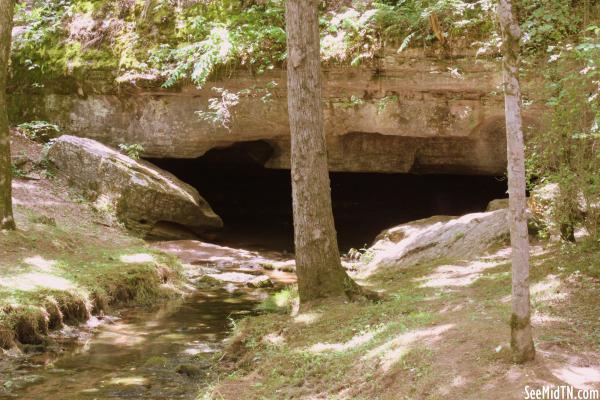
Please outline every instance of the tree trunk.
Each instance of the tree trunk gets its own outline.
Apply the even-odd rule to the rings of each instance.
[[[431,12],[429,16],[429,18],[432,30],[438,40],[442,45],[446,45],[446,40],[438,18],[436,13],[435,12]]]
[[[288,51],[287,79],[288,89],[288,106],[291,135],[291,166],[296,265],[300,300],[303,308],[315,300],[331,297],[343,297],[352,293],[358,286],[350,279],[341,265],[332,210],[322,107],[320,53],[320,40],[318,20],[318,0],[288,0],[286,6],[287,41]]]
[[[148,20],[151,13],[150,10],[153,4],[153,0],[145,0],[140,16],[140,17],[142,21],[146,21]]]
[[[10,138],[7,112],[6,95],[6,87],[8,71],[8,63],[10,55],[10,51],[14,6],[14,0],[0,0],[0,230],[9,229],[15,229],[15,224],[12,211],[11,168],[10,145]]]
[[[529,246],[526,210],[526,193],[523,132],[522,127],[521,104],[521,94],[519,78],[520,29],[512,8],[511,0],[499,0],[498,12],[503,34],[505,110],[507,138],[509,206],[509,217],[512,254],[512,305],[511,328],[511,345],[514,360],[519,363],[532,360],[535,356],[530,320],[529,261]]]

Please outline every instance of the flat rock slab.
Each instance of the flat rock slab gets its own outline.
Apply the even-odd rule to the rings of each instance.
[[[420,220],[397,226],[382,232],[377,238],[375,243],[369,250],[374,255],[372,260],[365,266],[359,267],[359,275],[364,277],[368,276],[381,269],[406,267],[418,263],[428,262],[440,259],[452,259],[467,260],[475,256],[481,255],[498,243],[508,238],[509,232],[506,209],[490,212],[469,214],[459,217],[438,216]]]
[[[266,275],[258,275],[260,276],[256,276],[251,280],[247,282],[246,281],[246,285],[251,288],[263,288],[270,287],[274,286],[270,278]]]
[[[171,233],[186,230],[195,233],[222,227],[222,221],[194,188],[181,181],[171,174],[149,163],[133,159],[117,151],[94,140],[67,135],[63,135],[55,141],[48,152],[48,157],[58,170],[67,177],[71,184],[81,189],[86,197],[95,204],[96,208],[115,213],[117,217],[128,229],[145,236],[153,236],[152,230],[160,226],[159,232],[167,230]]]
[[[244,284],[251,281],[255,276],[250,274],[235,272],[225,272],[223,273],[211,274],[207,274],[207,276],[213,279],[224,282],[229,282],[233,283]]]
[[[273,286],[273,285],[270,279],[267,275],[257,275],[259,276],[244,273],[236,272],[223,272],[225,273],[211,274],[207,274],[208,280],[213,280],[221,282],[230,283],[241,285],[245,285],[252,288],[260,288],[269,287]]]

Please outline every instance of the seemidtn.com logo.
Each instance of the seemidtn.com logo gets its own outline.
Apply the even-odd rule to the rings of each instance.
[[[562,385],[558,386],[543,386],[540,388],[533,388],[527,385],[524,390],[524,399],[527,400],[600,400],[600,389],[579,389],[566,385]]]

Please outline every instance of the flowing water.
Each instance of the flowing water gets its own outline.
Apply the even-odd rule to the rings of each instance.
[[[62,351],[40,353],[29,356],[19,364],[10,380],[4,384],[8,391],[7,397],[26,399],[195,399],[213,364],[219,361],[215,354],[230,331],[231,321],[244,315],[253,313],[260,297],[265,295],[264,291],[247,289],[239,286],[233,289],[230,285],[223,288],[205,288],[197,290],[185,298],[169,302],[153,309],[143,308],[126,309],[118,318],[109,318],[97,327],[82,344],[64,345]],[[219,271],[237,271],[249,268],[240,264],[241,261],[256,260],[256,254],[189,241],[165,243],[162,248],[180,256],[184,262],[193,262],[203,269],[207,265],[219,267]],[[273,279],[282,278],[283,284],[294,280],[292,274],[280,274]],[[188,277],[198,274],[188,263]]]

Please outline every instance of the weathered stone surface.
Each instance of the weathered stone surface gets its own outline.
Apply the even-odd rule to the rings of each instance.
[[[465,260],[482,254],[495,245],[509,237],[509,229],[507,221],[507,210],[500,210],[491,212],[469,214],[459,217],[452,217],[438,216],[412,222],[389,229],[381,233],[374,244],[369,250],[374,254],[372,261],[359,269],[359,275],[367,276],[381,269],[390,268],[399,268],[421,262],[427,262],[438,259],[454,259]]]
[[[330,167],[333,171],[497,174],[504,174],[506,158],[503,99],[500,86],[502,80],[499,61],[492,59],[477,59],[473,53],[456,53],[451,60],[419,50],[412,50],[397,54],[394,49],[372,64],[357,68],[342,66],[323,67],[323,100]],[[93,138],[113,146],[122,143],[138,143],[144,145],[148,157],[167,157],[190,158],[201,156],[211,148],[230,146],[235,143],[261,140],[273,147],[273,153],[266,163],[269,168],[289,168],[289,132],[286,95],[286,70],[275,70],[256,76],[244,70],[236,70],[226,79],[211,82],[201,89],[190,86],[169,90],[154,88],[141,82],[135,87],[116,87],[106,84],[104,75],[71,85],[78,88],[78,93],[69,93],[56,88],[29,93],[12,93],[10,97],[11,118],[14,122],[41,118],[56,123],[72,134]],[[232,93],[255,87],[249,94],[241,95],[239,104],[232,108],[233,118],[229,128],[216,127],[198,117],[195,112],[207,109],[208,99],[217,96],[213,87],[225,88]],[[525,116],[526,125],[535,120],[536,111],[530,108]]]
[[[249,285],[249,283],[253,281],[256,277],[255,275],[237,272],[221,272],[223,273],[209,274],[207,275],[208,279],[212,279],[221,282],[228,282],[238,284],[244,284]]]
[[[266,275],[258,275],[260,276],[256,276],[251,280],[246,283],[247,286],[251,288],[263,288],[270,287],[274,286],[270,278]]]
[[[273,283],[269,277],[269,276],[263,274],[259,275],[255,275],[238,272],[223,272],[221,273],[216,273],[208,274],[201,278],[199,282],[208,283],[229,283],[239,285],[244,285],[250,288],[263,288],[272,287]]]
[[[491,211],[495,211],[503,209],[507,209],[509,206],[509,200],[510,199],[507,198],[503,199],[496,199],[489,202],[486,208],[486,211],[490,212]]]
[[[170,224],[188,229],[197,233],[222,226],[222,221],[194,188],[180,181],[172,175],[146,162],[134,160],[94,140],[65,135],[56,140],[48,152],[49,160],[69,179],[70,183],[83,190],[84,194],[99,208],[109,211],[114,211],[117,217],[130,229],[146,236],[158,225]]]

